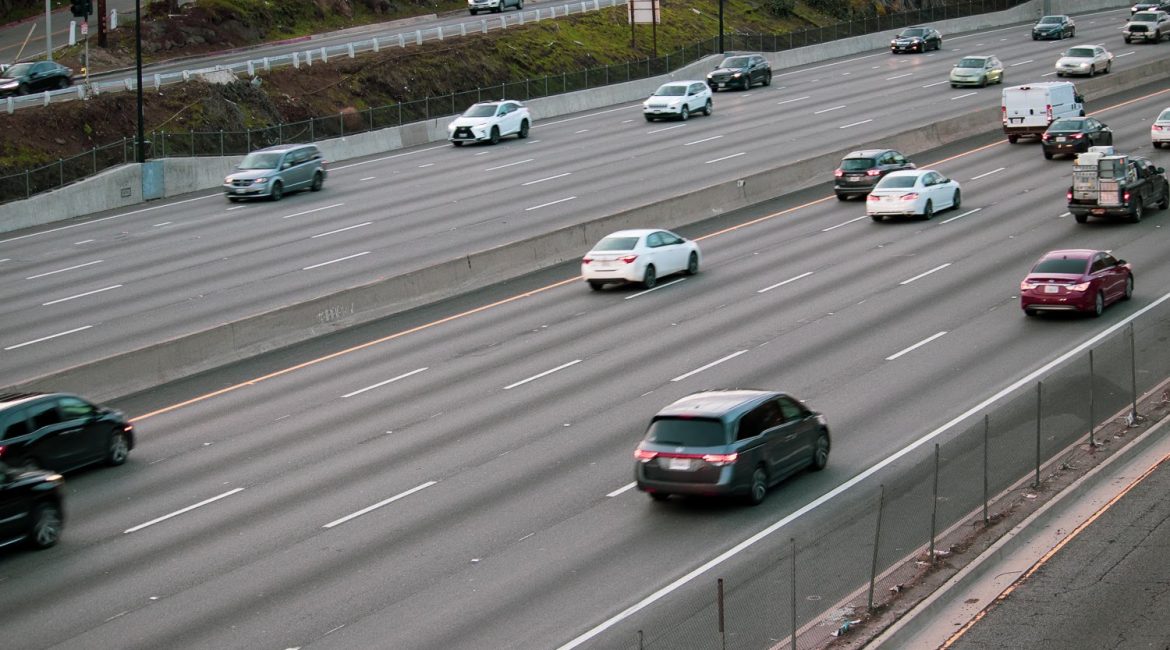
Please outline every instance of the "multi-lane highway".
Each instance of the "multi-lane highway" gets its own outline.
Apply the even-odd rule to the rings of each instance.
[[[125,467],[70,475],[66,538],[55,550],[8,556],[0,564],[0,620],[6,640],[21,648],[553,647],[565,643],[856,475],[988,395],[1155,301],[1170,282],[1162,211],[1137,224],[1075,223],[1063,210],[1069,162],[1043,160],[1037,145],[1008,145],[992,133],[917,158],[963,183],[964,206],[932,220],[871,223],[858,202],[838,203],[825,188],[805,191],[704,224],[684,234],[701,238],[706,264],[699,275],[657,289],[590,292],[567,265],[135,397],[119,405],[136,417],[141,444]],[[564,141],[575,162],[550,160],[507,183],[451,171],[471,159],[484,168],[539,155],[541,143],[458,150],[427,147],[403,158],[342,170],[333,179],[337,197],[311,195],[230,211],[214,197],[19,240],[21,250],[80,252],[88,236],[105,249],[88,269],[119,265],[145,277],[186,246],[207,249],[171,272],[199,284],[196,261],[203,258],[209,284],[253,272],[240,291],[281,290],[280,274],[252,269],[302,267],[347,248],[314,249],[313,228],[354,226],[341,208],[378,213],[394,170],[418,183],[460,181],[480,191],[473,207],[444,212],[419,194],[396,217],[446,214],[449,226],[491,217],[512,222],[525,206],[577,194],[558,215],[529,211],[522,229],[566,220],[579,200],[599,211],[622,204],[622,186],[595,198],[604,172],[622,173],[619,142],[596,150],[610,168],[592,164],[593,148],[619,134],[644,136],[641,178],[657,178],[646,163],[662,163],[664,193],[687,184],[679,175],[724,176],[793,150],[817,151],[798,123],[761,117],[788,99],[827,92],[797,116],[855,102],[847,118],[816,122],[834,129],[864,119],[895,121],[899,106],[853,93],[848,67],[800,71],[805,89],[755,91],[717,96],[717,115],[654,135],[631,107],[597,114],[534,135],[533,140]],[[687,503],[656,504],[630,488],[633,447],[653,412],[679,396],[714,385],[772,387],[791,391],[828,416],[835,438],[829,469],[785,483],[759,508]],[[1097,319],[1025,319],[1015,302],[1019,278],[1040,252],[1061,247],[1104,247],[1135,264],[1138,294]],[[1147,144],[1149,120],[1170,101],[1170,92],[1152,87],[1090,107],[1114,129],[1118,147],[1170,162]],[[808,539],[840,525],[849,493],[796,520],[782,535]],[[420,257],[433,242],[420,218],[404,245],[385,233],[380,268]],[[874,56],[842,65],[866,67],[935,65],[940,70],[917,86],[940,80],[941,60]],[[624,621],[587,643],[604,648],[628,645],[641,621]],[[522,195],[523,182],[564,172],[587,182]],[[4,284],[33,310],[37,287],[24,277],[54,270],[41,265]],[[826,569],[819,585],[825,605],[858,585]],[[917,117],[966,92],[923,88]],[[756,107],[761,129],[715,129]],[[709,161],[740,152],[752,165],[726,170]],[[110,327],[109,341],[136,334],[129,316]],[[57,291],[84,291],[65,271],[52,276]],[[717,136],[720,149],[692,155],[690,142]],[[304,215],[313,227],[282,216],[331,204],[345,205]],[[346,269],[314,287],[360,277],[360,269]],[[433,250],[457,250],[459,227]],[[868,71],[875,87],[900,73]],[[828,537],[848,555],[857,539]],[[375,249],[373,234],[347,243]],[[691,155],[690,166],[667,161]]]
[[[771,87],[715,96],[715,114],[681,123],[644,123],[637,103],[539,123],[528,140],[457,149],[442,143],[400,151],[377,158],[334,165],[324,191],[292,196],[278,203],[229,204],[215,192],[97,216],[88,221],[0,237],[0,299],[9,307],[0,341],[6,380],[15,382],[396,273],[416,269],[545,230],[657,200],[713,182],[734,179],[777,163],[873,140],[916,124],[999,103],[1000,88],[951,90],[946,82],[948,69],[963,53],[994,52],[1005,62],[1007,84],[1052,78],[1055,58],[1069,43],[1105,42],[1117,52],[1116,70],[1163,56],[1162,47],[1122,46],[1118,32],[1125,10],[1080,18],[1075,41],[1033,42],[1021,26],[947,38],[942,52],[898,57],[882,52],[780,72]],[[840,210],[861,212],[852,204]]]

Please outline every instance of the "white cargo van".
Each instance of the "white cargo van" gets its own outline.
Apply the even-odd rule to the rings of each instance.
[[[1041,82],[1004,88],[1002,92],[1002,116],[1003,128],[1009,142],[1014,143],[1022,136],[1040,136],[1054,119],[1064,117],[1085,115],[1082,96],[1077,92],[1074,83],[1065,81]]]

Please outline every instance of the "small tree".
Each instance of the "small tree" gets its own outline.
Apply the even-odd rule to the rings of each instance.
[[[780,17],[788,16],[793,14],[797,0],[766,0],[766,8],[768,12],[775,16]]]

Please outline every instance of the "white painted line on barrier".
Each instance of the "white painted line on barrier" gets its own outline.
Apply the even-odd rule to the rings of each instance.
[[[698,140],[686,143],[682,146],[689,146],[719,139],[723,137],[721,134],[714,136]]]
[[[506,386],[502,389],[508,390],[528,383],[544,377],[559,371],[577,364],[581,362],[581,358],[561,365],[533,376]]]
[[[4,350],[8,351],[49,340],[89,329],[93,326],[91,325],[87,325],[82,327],[77,328],[54,334],[11,346],[5,347]]]
[[[556,175],[535,180],[523,183],[522,182],[522,186],[527,186],[536,184],[550,180],[552,180],[570,175],[571,175],[571,172],[567,172],[560,174]]]
[[[710,164],[719,162],[734,158],[741,156],[746,155],[746,152],[739,152],[734,154],[706,161],[705,160],[705,164]]]
[[[814,273],[810,271],[766,287],[756,291],[759,293],[764,293],[776,288],[786,285],[790,283],[809,276]]]
[[[953,263],[945,263],[927,271],[900,282],[899,285],[906,285],[950,266]]]
[[[971,92],[952,97],[949,99],[952,101],[969,97],[973,96],[977,94],[976,92]]]
[[[284,219],[297,217],[325,210],[343,206],[345,203],[338,203],[329,205],[283,216],[280,218]]]
[[[837,110],[842,109],[846,107],[846,105],[839,105],[817,111],[812,114],[817,115]]]
[[[366,255],[370,253],[370,251],[363,252],[336,259],[301,268],[305,271],[310,270],[345,261]]]
[[[535,159],[526,159],[518,161],[501,165],[495,167],[487,168],[483,171],[493,171],[527,163],[532,161]]]
[[[29,280],[36,279],[56,274],[71,271],[101,263],[105,260],[96,260],[64,268],[27,277],[24,279]]]
[[[799,97],[790,99],[777,102],[777,105],[781,105],[795,102],[805,100],[810,98],[810,96],[803,96]]]
[[[63,298],[58,299],[43,303],[42,306],[48,306],[79,298],[88,296],[114,289],[120,288],[124,285],[118,284],[78,294]]]
[[[370,225],[373,223],[368,221],[362,223],[314,235],[311,236],[310,239],[323,237]]]
[[[966,212],[942,221],[943,224],[951,222],[965,217],[978,212],[982,210],[982,208],[976,208]]]
[[[632,483],[627,484],[622,487],[615,490],[605,495],[610,498],[615,497],[637,486],[635,482],[630,482]]]
[[[546,207],[565,202],[573,200],[577,198],[576,196],[573,196],[561,199],[531,207],[525,208],[525,211],[530,211]]]
[[[129,534],[193,510],[235,494],[244,490],[244,488],[237,488],[200,502],[186,507],[171,513],[125,530],[123,534]]]
[[[340,518],[322,526],[324,528],[329,529],[389,504],[434,485],[438,482],[436,481],[429,481],[410,489],[377,503]]]
[[[837,127],[840,129],[850,128],[856,126],[868,123],[873,121],[873,118],[869,119],[844,125]]]
[[[890,356],[886,357],[886,361],[892,361],[921,347],[947,334],[947,331],[941,331]]]
[[[822,229],[821,233],[822,232],[827,232],[850,224],[859,221],[869,218],[868,214],[858,217],[839,224]]]
[[[624,300],[629,300],[658,290],[681,282],[686,280],[686,278],[680,278],[669,282],[658,285],[651,289],[648,289],[631,295],[624,298]]]
[[[997,173],[1004,170],[1004,166],[982,174],[981,174],[971,178],[972,181],[980,179]]]
[[[749,350],[740,350],[731,354],[693,370],[678,376],[670,380],[673,382],[678,382],[690,377],[703,371],[723,363],[747,352]]]
[[[663,128],[657,129],[647,132],[647,134],[655,134],[675,129],[684,127],[687,125],[685,124],[679,124]]]
[[[422,367],[381,382],[359,389],[341,396],[343,398],[347,398],[361,394],[375,389],[428,370],[428,367]]]

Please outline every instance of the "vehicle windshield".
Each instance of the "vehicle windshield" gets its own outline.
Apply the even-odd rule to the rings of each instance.
[[[1062,21],[1062,17],[1058,16],[1046,16],[1039,19],[1039,24],[1060,24]]]
[[[1087,263],[1085,259],[1050,258],[1040,261],[1032,270],[1032,274],[1081,274],[1085,271]]]
[[[239,169],[244,170],[275,169],[279,163],[282,153],[266,152],[254,152],[247,155],[239,165]]]
[[[1083,124],[1082,120],[1067,119],[1057,119],[1049,125],[1048,130],[1053,131],[1081,131]]]
[[[475,104],[466,110],[463,114],[464,117],[490,117],[495,115],[497,111],[497,105],[493,104]]]
[[[909,28],[902,31],[899,35],[899,37],[920,37],[926,35],[926,30],[922,28]]]
[[[983,68],[985,64],[985,59],[977,57],[970,57],[960,60],[956,67],[963,68]]]
[[[886,176],[877,184],[876,189],[892,189],[911,188],[916,184],[917,176],[907,175],[905,176]]]
[[[1132,15],[1131,21],[1140,22],[1157,22],[1157,15],[1152,12],[1140,12]]]
[[[638,241],[639,237],[606,237],[597,244],[593,249],[595,251],[625,251],[634,250]]]
[[[1156,121],[1170,121],[1170,109],[1166,109],[1159,115]]]
[[[1095,55],[1093,49],[1089,48],[1071,48],[1065,52],[1064,56],[1074,58],[1091,58]]]
[[[664,445],[671,445],[683,447],[710,447],[727,445],[727,437],[722,422],[718,420],[697,418],[680,418],[664,417],[655,419],[651,424],[645,437],[646,441]]]
[[[875,162],[874,159],[868,158],[847,158],[842,160],[841,167],[842,171],[861,171],[869,169],[875,166]]]
[[[31,63],[22,63],[13,65],[4,71],[3,77],[12,78],[23,76],[27,74],[32,65]]]
[[[749,62],[749,58],[747,57],[737,56],[739,57],[729,57],[723,60],[723,61],[720,65],[721,68],[742,68],[747,66]]]
[[[659,96],[685,96],[687,88],[687,85],[667,84],[660,87],[655,91],[654,95]]]

